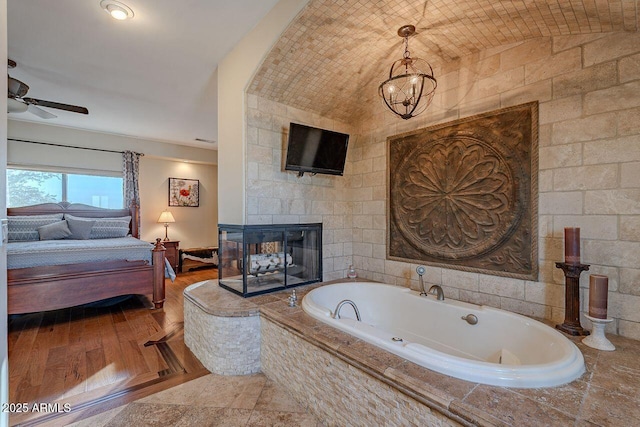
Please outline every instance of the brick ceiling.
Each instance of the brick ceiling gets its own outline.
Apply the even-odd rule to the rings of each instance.
[[[384,0],[311,0],[285,31],[267,56],[250,84],[249,93],[345,122],[359,119],[370,112],[372,102],[377,102],[377,86],[384,80],[392,61],[401,58],[403,41],[397,34],[398,28],[406,24],[415,24],[417,34],[409,39],[409,47],[413,57],[427,59],[435,68],[439,65],[485,49],[522,41],[536,37],[621,31],[638,31],[640,16],[638,0],[568,0],[533,1],[463,0],[400,1]]]

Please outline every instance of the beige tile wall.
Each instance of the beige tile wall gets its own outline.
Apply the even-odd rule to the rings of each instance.
[[[343,277],[351,261],[352,249],[352,204],[348,198],[346,181],[349,177],[343,176],[318,175],[314,176],[307,174],[298,179],[296,172],[285,172],[283,153],[286,153],[286,145],[290,121],[351,134],[355,133],[349,125],[321,117],[317,114],[307,112],[252,95],[247,95],[247,157],[246,224],[304,223],[323,222],[323,276],[325,281]],[[351,162],[355,159],[353,152],[349,152],[348,157]],[[355,134],[351,141],[355,141]]]
[[[536,100],[540,103],[539,241],[539,281],[524,281],[438,268],[428,268],[428,282],[443,285],[445,294],[453,298],[500,307],[508,310],[561,322],[564,318],[564,278],[553,263],[563,260],[563,227],[580,226],[582,235],[582,261],[591,265],[590,272],[609,275],[609,314],[615,318],[608,331],[640,339],[640,186],[640,35],[634,32],[595,36],[564,36],[536,39],[468,56],[435,72],[440,84],[432,107],[422,116],[406,121],[396,119],[381,107],[376,115],[360,124],[360,134],[352,146],[355,161],[349,179],[349,199],[353,201],[353,262],[363,276],[403,286],[416,286],[415,265],[385,260],[386,200],[385,172],[386,162],[386,138],[395,134],[491,110]],[[581,297],[584,312],[588,306],[588,274],[582,274]],[[583,325],[590,328],[589,320],[583,319]]]
[[[352,126],[252,95],[247,98],[247,223],[323,222],[325,227],[323,248],[325,280],[343,277],[348,264],[353,262],[360,276],[403,286],[417,287],[416,265],[386,260],[386,137],[396,134],[499,108],[536,100],[540,103],[539,246],[539,281],[525,281],[432,267],[427,270],[427,283],[443,285],[446,296],[561,322],[564,318],[564,278],[553,263],[563,260],[563,227],[580,226],[582,235],[582,261],[591,265],[591,272],[608,275],[610,280],[609,314],[616,319],[608,328],[609,332],[640,339],[640,159],[640,33],[617,33],[600,35],[547,37],[486,50],[435,69],[439,84],[434,103],[426,113],[408,121],[399,120],[379,106],[377,113]],[[288,125],[292,121],[352,133],[345,177],[320,176],[296,178],[295,173],[283,173],[282,158]],[[588,300],[588,273],[581,276],[581,300],[585,312]],[[590,327],[589,321],[583,318],[583,326]]]

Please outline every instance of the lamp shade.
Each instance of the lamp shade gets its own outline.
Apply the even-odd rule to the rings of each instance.
[[[157,222],[160,223],[173,223],[176,221],[171,213],[171,212],[165,210],[165,211],[162,212]]]

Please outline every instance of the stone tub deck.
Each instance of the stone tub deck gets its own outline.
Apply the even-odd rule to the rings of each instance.
[[[607,336],[616,347],[614,352],[599,351],[583,345],[580,337],[569,337],[583,353],[587,371],[580,379],[566,385],[552,388],[520,389],[482,385],[443,375],[414,364],[316,320],[304,313],[299,305],[306,292],[324,284],[309,285],[297,288],[298,306],[289,308],[287,301],[290,290],[244,299],[221,288],[213,280],[205,287],[201,286],[197,296],[200,305],[207,307],[209,316],[259,318],[260,352],[259,367],[271,380],[288,390],[295,399],[328,425],[374,421],[386,423],[496,426],[581,426],[585,425],[619,426],[640,425],[640,341],[612,335]],[[185,338],[188,333],[185,308]],[[185,306],[188,297],[185,290]]]

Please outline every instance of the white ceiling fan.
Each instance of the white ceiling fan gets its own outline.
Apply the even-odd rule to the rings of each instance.
[[[28,111],[43,119],[50,119],[58,117],[39,107],[53,108],[83,114],[88,114],[88,108],[66,104],[27,97],[25,97],[30,87],[18,79],[8,76],[8,98],[7,102],[8,108],[8,113],[20,113]],[[16,68],[16,62],[10,59],[8,61],[8,68]]]

